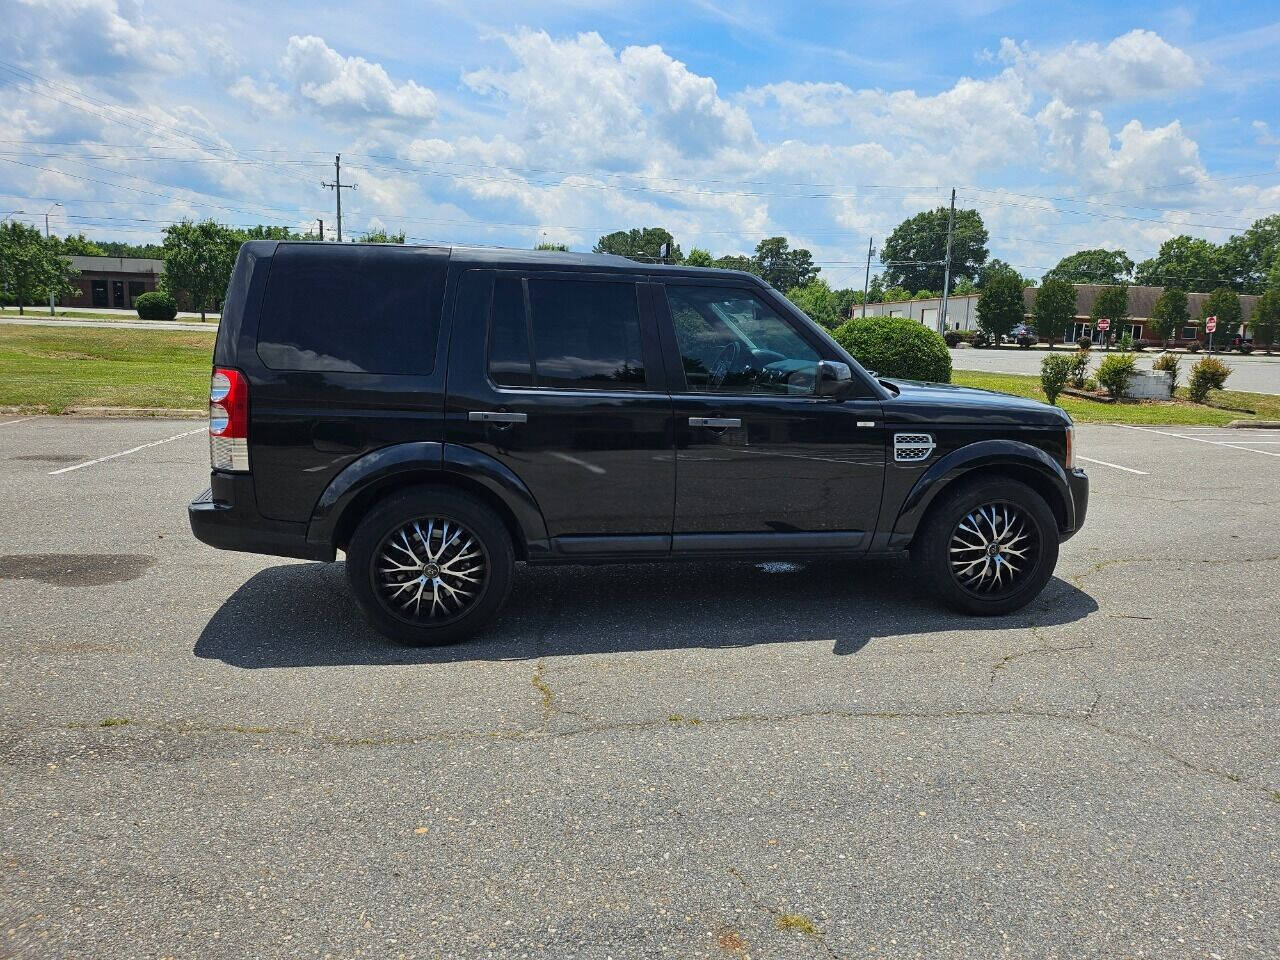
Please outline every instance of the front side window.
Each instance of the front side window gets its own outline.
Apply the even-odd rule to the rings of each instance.
[[[727,288],[670,285],[666,289],[688,388],[692,392],[795,394],[812,394],[819,354],[780,314],[750,291]]]
[[[583,280],[497,278],[490,325],[489,376],[497,385],[608,390],[644,390],[646,381],[635,283]],[[528,322],[525,326],[525,294],[527,293]]]

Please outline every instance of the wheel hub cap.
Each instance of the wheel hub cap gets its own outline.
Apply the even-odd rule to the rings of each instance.
[[[1021,586],[1036,564],[1039,549],[1038,530],[1034,523],[1017,504],[999,502],[985,504],[962,517],[955,527],[949,545],[948,558],[952,574],[961,587],[970,593],[991,597],[1009,593]]]
[[[480,597],[487,579],[487,563],[484,551],[474,533],[455,521],[439,517],[426,517],[406,523],[392,531],[383,541],[376,554],[375,582],[379,599],[395,615],[410,622],[436,625],[456,619],[468,611]]]

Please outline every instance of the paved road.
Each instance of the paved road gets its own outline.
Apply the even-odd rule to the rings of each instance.
[[[1033,375],[1038,375],[1042,359],[1047,353],[1043,350],[1022,350],[1014,348],[1003,348],[999,350],[954,349],[950,350],[954,368],[958,369]],[[1228,382],[1229,389],[1280,395],[1280,354],[1270,356],[1257,354],[1245,355],[1233,354],[1215,354],[1232,368],[1233,372]],[[1159,351],[1146,351],[1135,354],[1140,368],[1149,369]],[[1181,380],[1184,384],[1191,365],[1206,353],[1195,355],[1181,355],[1183,359]],[[1102,352],[1094,350],[1095,358],[1102,356]]]
[[[0,324],[9,324],[34,326],[81,327],[97,327],[117,329],[150,329],[217,332],[218,327],[217,322],[207,323],[174,321],[168,322],[145,321],[137,319],[131,320],[118,320],[65,319],[46,317],[0,317]]]
[[[60,315],[64,314],[69,316],[82,315],[106,315],[119,316],[123,318],[137,318],[137,311],[133,308],[64,307],[60,306],[56,309]],[[198,319],[201,315],[195,311],[179,311],[177,315],[178,319]],[[42,308],[38,307],[27,307],[27,314],[33,316],[39,316]],[[205,316],[216,321],[220,315],[216,312],[208,312]],[[9,305],[2,309],[16,311],[16,307]],[[45,318],[48,318],[47,307],[43,309]]]
[[[1057,579],[1027,612],[993,621],[957,618],[919,597],[903,569],[856,563],[523,569],[507,618],[488,638],[441,651],[388,647],[354,613],[340,567],[213,552],[191,540],[184,502],[205,485],[205,439],[186,422],[0,420],[0,777],[0,954],[24,957],[838,957],[1261,957],[1279,954],[1280,814],[1277,491],[1280,432],[1080,427],[1079,449],[1091,462],[1094,498],[1088,527],[1064,547]],[[55,474],[159,439],[169,442]]]

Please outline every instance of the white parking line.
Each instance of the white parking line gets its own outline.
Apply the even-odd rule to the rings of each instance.
[[[1280,452],[1270,451],[1261,451],[1235,443],[1206,439],[1192,435],[1177,433],[1139,426],[1124,424],[1117,424],[1113,426],[1172,437],[1241,450],[1267,456],[1280,457]]]
[[[1143,476],[1148,475],[1147,472],[1104,461],[1077,455],[1076,459],[1095,464],[1111,467],[1123,471]]]
[[[59,475],[135,453],[139,451],[199,433],[207,432],[207,427],[203,426],[197,429],[178,434],[170,437],[140,445],[130,449],[49,472],[49,476]]]
[[[26,418],[21,418],[4,422],[0,422],[0,426],[3,426],[15,424],[35,419],[34,417],[24,417]]]

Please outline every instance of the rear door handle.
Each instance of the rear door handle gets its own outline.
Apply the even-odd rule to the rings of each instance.
[[[704,417],[689,417],[688,422],[690,426],[717,428],[741,428],[742,422],[740,418]]]
[[[527,423],[527,413],[487,411],[469,411],[468,416],[469,421],[478,422],[505,423]]]

